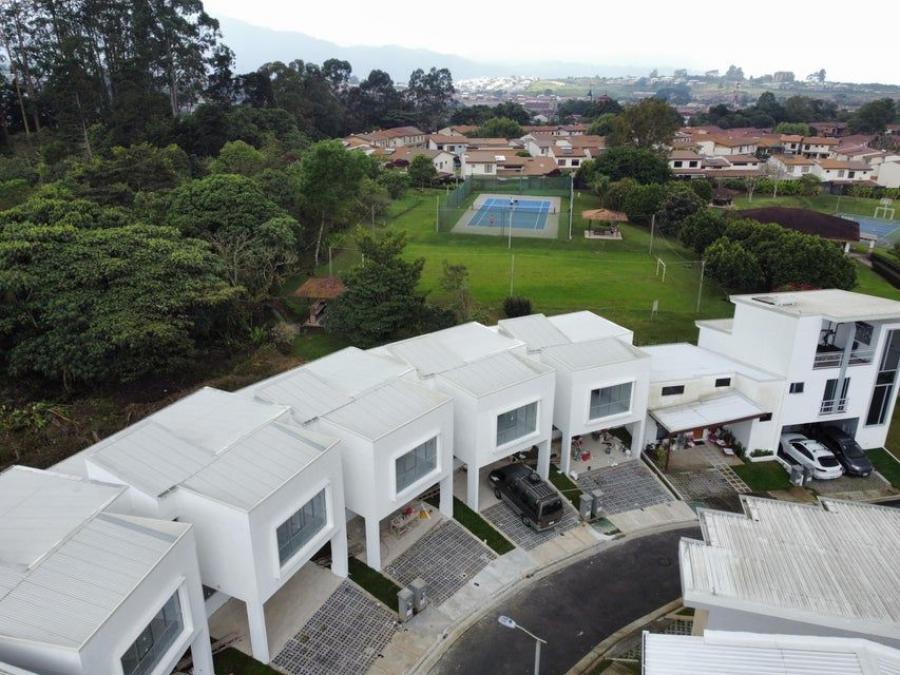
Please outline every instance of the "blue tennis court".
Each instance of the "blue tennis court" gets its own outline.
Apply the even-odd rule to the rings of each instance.
[[[841,217],[858,222],[860,226],[861,233],[867,234],[880,239],[886,239],[900,227],[900,221],[894,221],[856,215],[854,214],[841,214]]]
[[[492,197],[487,199],[475,208],[477,212],[469,222],[469,226],[481,227],[506,228],[534,230],[543,230],[547,222],[548,215],[552,212],[553,204],[550,200],[515,198],[509,199]]]

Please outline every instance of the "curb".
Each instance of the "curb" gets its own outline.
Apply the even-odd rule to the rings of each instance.
[[[451,631],[442,633],[432,645],[407,672],[407,675],[425,675],[430,672],[448,649],[481,618],[493,611],[496,605],[514,593],[523,590],[532,584],[574,563],[601,552],[644,537],[685,528],[698,521],[693,519],[651,527],[610,541],[603,542],[562,558],[534,571],[526,573],[520,578],[512,581],[500,588],[491,595],[489,604],[483,606],[458,622]]]
[[[581,675],[588,672],[602,660],[606,652],[619,641],[633,634],[643,626],[670,613],[683,605],[683,599],[681,597],[633,621],[606,638],[597,645],[566,673],[569,675]]]

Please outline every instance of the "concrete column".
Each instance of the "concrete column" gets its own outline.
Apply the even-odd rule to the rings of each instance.
[[[449,518],[453,518],[453,475],[452,471],[448,476],[440,481],[439,486],[439,509],[441,514]]]
[[[380,520],[374,517],[365,517],[366,547],[366,561],[368,566],[375,570],[380,571],[381,567],[380,536]]]
[[[197,636],[190,646],[194,675],[214,675],[213,659],[212,657],[210,635],[205,618]]]
[[[549,439],[538,444],[537,473],[545,480],[547,480],[549,476],[550,459],[551,449]]]
[[[479,485],[480,471],[478,467],[471,464],[467,466],[467,475],[466,479],[467,487],[466,500],[467,506],[478,513],[479,497]]]
[[[346,527],[342,527],[338,532],[334,534],[330,541],[332,557],[331,569],[332,573],[339,577],[345,578],[348,574],[348,547]]]
[[[645,420],[641,420],[633,423],[630,426],[630,432],[632,436],[632,440],[630,448],[634,457],[640,457],[642,451],[645,444],[644,442],[645,428]]]
[[[246,601],[246,605],[250,636],[252,654],[255,659],[265,664],[269,663],[270,659],[267,632],[264,609],[264,604],[260,602]]]
[[[571,459],[571,450],[572,436],[570,435],[568,430],[561,430],[561,443],[560,466],[561,473],[568,475],[570,469]]]

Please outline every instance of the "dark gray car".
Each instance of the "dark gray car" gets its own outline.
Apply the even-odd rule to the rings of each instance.
[[[839,427],[833,426],[822,426],[817,429],[815,435],[819,441],[829,449],[844,468],[846,473],[853,476],[866,477],[872,473],[873,466],[863,450],[853,438]]]

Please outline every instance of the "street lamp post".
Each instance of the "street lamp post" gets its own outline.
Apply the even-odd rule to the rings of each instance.
[[[516,629],[520,630],[535,640],[535,650],[534,675],[539,675],[540,665],[540,653],[542,644],[547,644],[547,642],[516,623],[513,619],[504,615],[498,616],[498,623],[503,626],[510,629]]]

